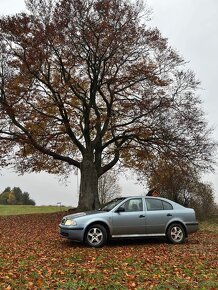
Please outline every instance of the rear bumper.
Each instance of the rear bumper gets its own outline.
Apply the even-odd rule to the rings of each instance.
[[[61,237],[70,239],[71,240],[78,241],[82,242],[83,240],[84,232],[84,228],[70,228],[65,226],[59,225],[59,232]]]
[[[198,226],[198,222],[189,222],[184,225],[186,225],[187,233],[187,234],[191,234],[192,233],[197,232],[199,227]]]

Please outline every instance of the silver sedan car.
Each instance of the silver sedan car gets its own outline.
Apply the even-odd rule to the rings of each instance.
[[[60,235],[71,240],[83,242],[92,247],[101,247],[111,238],[155,237],[166,237],[171,243],[178,244],[183,243],[186,237],[190,234],[197,231],[198,227],[198,223],[196,221],[195,212],[193,209],[184,207],[179,204],[164,198],[154,197],[133,196],[131,197],[125,197],[117,198],[108,203],[98,210],[97,211],[83,212],[72,214],[64,217],[59,225],[60,231]]]

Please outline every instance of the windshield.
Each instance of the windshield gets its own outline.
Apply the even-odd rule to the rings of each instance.
[[[102,211],[109,211],[111,210],[123,200],[125,199],[123,196],[122,198],[118,198],[114,199],[111,201],[103,205],[99,210]]]

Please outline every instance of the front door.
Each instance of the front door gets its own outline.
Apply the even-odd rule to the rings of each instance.
[[[140,235],[145,234],[145,212],[142,198],[130,198],[122,204],[118,211],[113,213],[112,220],[113,225],[112,236],[136,236]]]

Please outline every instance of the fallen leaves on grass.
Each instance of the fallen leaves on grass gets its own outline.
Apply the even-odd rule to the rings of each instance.
[[[162,240],[125,240],[113,241],[103,248],[99,249],[88,248],[81,244],[73,243],[59,237],[58,228],[62,215],[58,214],[48,214],[21,216],[0,217],[0,289],[16,289],[86,289],[90,290],[99,289],[139,289],[214,289],[218,288],[217,277],[218,260],[217,255],[218,250],[217,243],[218,237],[217,233],[201,231],[189,237],[184,245],[171,245]]]

